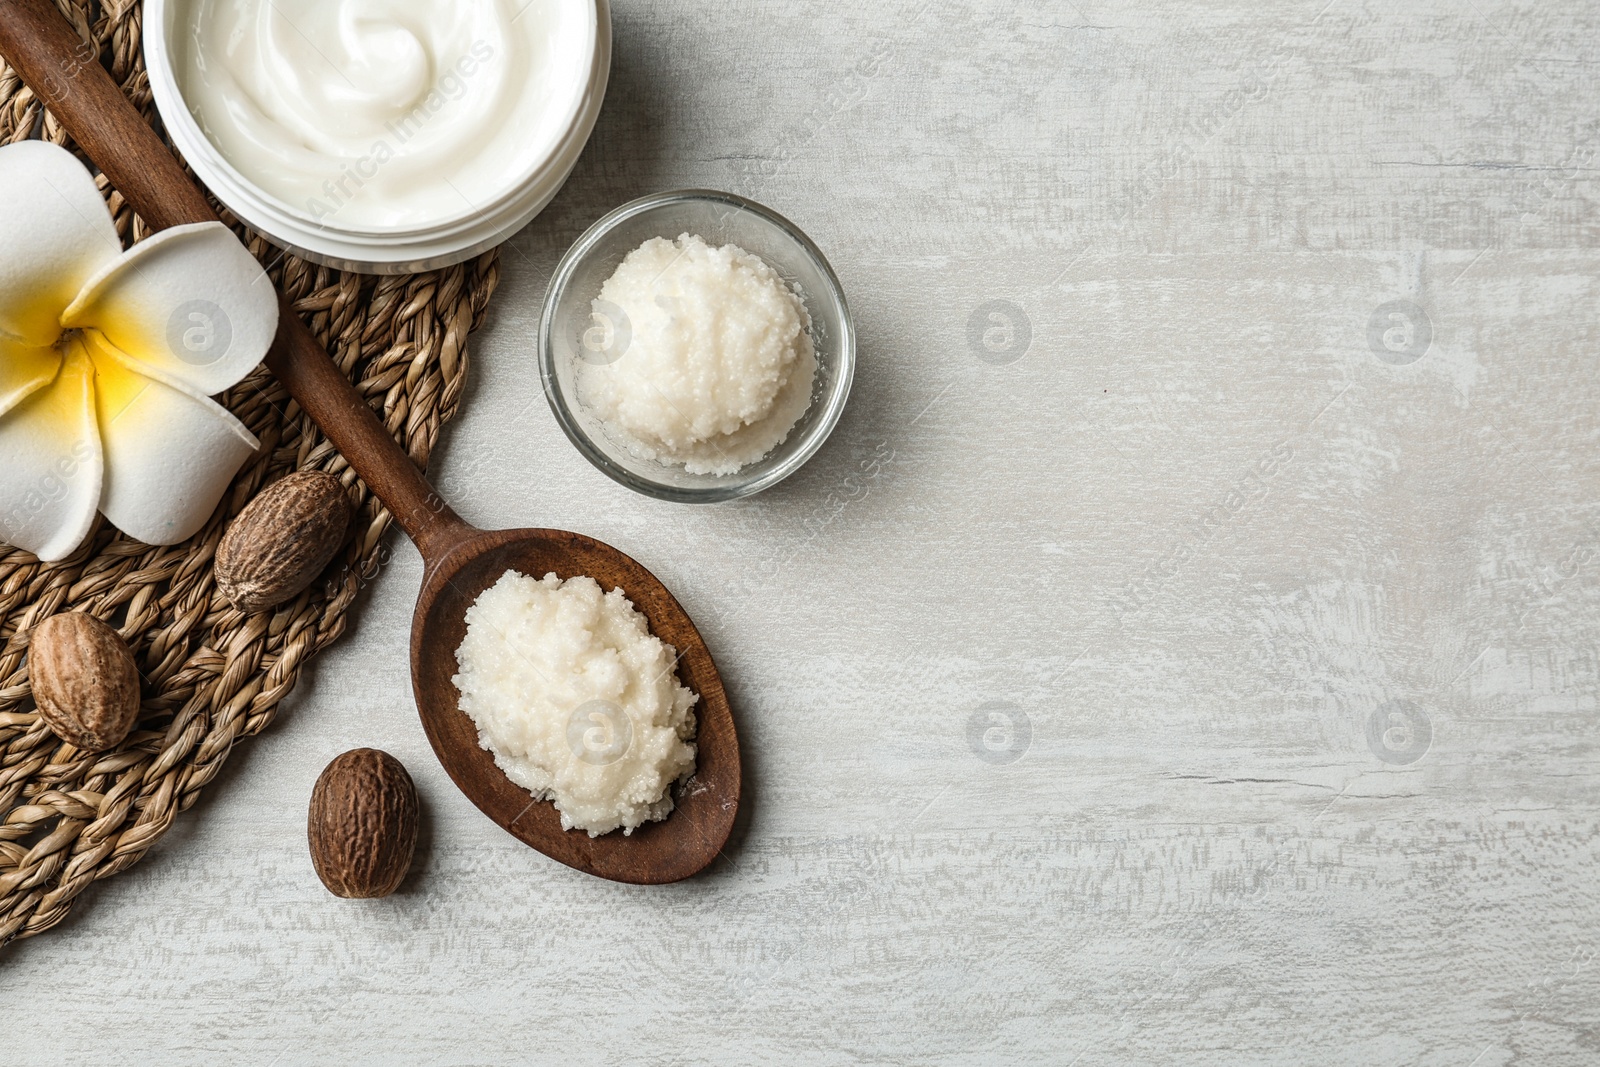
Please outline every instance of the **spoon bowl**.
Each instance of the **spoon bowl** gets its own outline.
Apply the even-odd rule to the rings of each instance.
[[[458,540],[429,565],[414,616],[411,644],[413,689],[424,729],[439,760],[456,785],[487,816],[518,839],[566,865],[603,878],[635,884],[660,884],[688,878],[715,860],[730,834],[739,805],[741,772],[737,738],[725,691],[709,652],[691,620],[669,591],[645,568],[617,549],[578,534],[555,530],[531,529],[486,532],[463,526]],[[677,651],[677,678],[698,695],[695,775],[676,788],[674,810],[663,822],[646,823],[625,837],[619,830],[593,839],[581,830],[565,830],[552,803],[533,800],[527,790],[511,782],[479,742],[476,724],[458,707],[455,652],[466,634],[466,609],[509,569],[538,578],[552,572],[562,579],[588,574],[606,590],[619,588],[648,619],[652,633]]]

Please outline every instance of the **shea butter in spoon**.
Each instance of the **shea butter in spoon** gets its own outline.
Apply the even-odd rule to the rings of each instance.
[[[764,457],[784,441],[809,406],[818,367],[805,302],[765,261],[733,244],[713,247],[698,236],[685,234],[674,241],[654,237],[629,254],[603,286],[594,306],[595,329],[586,335],[577,359],[578,399],[599,418],[613,438],[642,458],[684,467],[689,474],[729,475]]]
[[[647,621],[618,588],[606,593],[592,577],[578,576],[563,581],[551,573],[538,580],[509,569],[468,608],[466,634],[457,651],[459,706],[477,725],[481,743],[508,777],[539,800],[552,799],[566,830],[585,830],[593,837],[621,828],[626,836],[646,822],[664,820],[674,807],[670,787],[694,773],[695,694],[677,682],[675,649],[650,634]]]

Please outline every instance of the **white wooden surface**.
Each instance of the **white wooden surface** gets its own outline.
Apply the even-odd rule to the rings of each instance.
[[[0,960],[0,1059],[7,1063],[546,1064],[920,1063],[1553,1065],[1600,1063],[1600,408],[1596,371],[1600,8],[1580,0],[1245,0],[1016,2],[619,0],[614,85],[595,139],[565,194],[505,251],[505,283],[475,351],[475,385],[435,469],[442,487],[476,523],[572,527],[632,551],[677,591],[710,640],[735,700],[747,764],[748,826],[711,875],[675,888],[621,888],[571,872],[518,845],[468,806],[435,765],[411,708],[404,648],[419,559],[400,542],[346,639],[143,865],[93,890],[71,922]],[[827,449],[789,483],[746,503],[695,510],[636,498],[593,471],[556,430],[535,378],[536,307],[557,256],[595,217],[636,194],[690,184],[742,190],[793,217],[828,251],[852,298],[863,342],[854,402]],[[324,762],[355,745],[383,746],[408,763],[426,799],[426,847],[402,895],[366,904],[334,900],[315,881],[304,843],[305,802]]]

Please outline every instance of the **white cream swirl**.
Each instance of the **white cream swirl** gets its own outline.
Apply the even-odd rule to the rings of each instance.
[[[572,122],[588,81],[594,6],[577,0],[178,0],[176,15],[188,29],[176,43],[175,69],[183,99],[210,142],[246,179],[318,224],[343,229],[417,229],[469,216],[503,194],[555,147]]]

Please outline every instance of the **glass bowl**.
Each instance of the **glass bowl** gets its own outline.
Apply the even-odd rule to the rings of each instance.
[[[644,495],[675,502],[708,503],[745,497],[775,485],[801,467],[820,448],[838,422],[848,397],[855,363],[855,335],[847,303],[837,277],[818,248],[793,223],[765,207],[735,194],[704,190],[683,190],[652,195],[623,205],[600,219],[568,250],[553,275],[544,301],[540,331],[540,368],[543,385],[556,420],[579,451],[607,476]],[[818,364],[810,406],[780,445],[762,458],[729,475],[698,474],[635,454],[579,402],[576,378],[577,361],[605,357],[611,327],[593,305],[603,285],[627,254],[652,237],[674,240],[685,233],[696,234],[713,246],[733,243],[766,261],[803,299],[812,320],[811,335]]]

